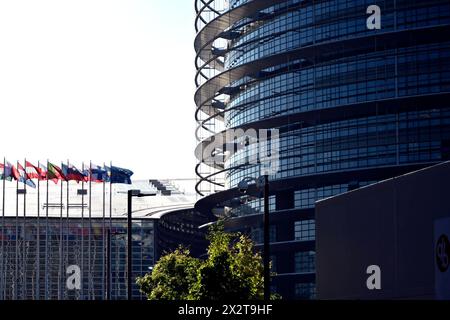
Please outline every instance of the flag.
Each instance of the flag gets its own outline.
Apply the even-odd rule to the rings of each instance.
[[[82,172],[84,179],[85,182],[88,182],[90,178],[90,172],[89,168],[87,168],[82,171]]]
[[[70,164],[67,165],[63,164],[62,165],[62,172],[66,180],[73,180],[79,182],[79,181],[83,181],[85,178],[83,174],[74,166]]]
[[[63,173],[61,169],[55,165],[49,162],[48,164],[47,173],[47,179],[51,180],[56,183],[59,181],[57,180],[66,180]]]
[[[5,179],[9,181],[11,181],[13,177],[12,175],[11,166],[11,165],[8,161],[5,168],[5,164],[1,163],[0,164],[0,178],[1,180]]]
[[[91,181],[96,182],[104,182],[108,181],[108,173],[106,168],[98,165],[91,165]]]
[[[47,168],[44,164],[40,163],[38,168],[37,169],[39,173],[39,180],[46,180],[47,178]]]
[[[111,182],[111,168],[105,165],[104,168],[106,172],[106,178],[105,182]]]
[[[12,166],[12,174],[15,180],[24,183],[29,186],[35,188],[36,186],[32,180],[30,179],[26,173],[25,169],[23,167],[20,163],[18,163],[17,168],[14,166]]]
[[[25,169],[26,173],[30,180],[31,179],[40,179],[40,177],[39,168],[35,166],[28,161],[26,161],[25,165]]]
[[[116,183],[131,184],[131,175],[132,177],[133,173],[131,170],[113,166],[111,166],[110,171],[110,182],[112,183]]]

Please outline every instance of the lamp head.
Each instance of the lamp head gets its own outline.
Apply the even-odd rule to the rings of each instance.
[[[238,189],[241,194],[245,194],[247,191],[249,186],[247,180],[245,179],[241,181],[238,184]]]

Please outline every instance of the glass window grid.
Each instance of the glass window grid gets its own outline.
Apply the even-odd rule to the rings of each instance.
[[[262,244],[264,241],[264,231],[262,227],[252,227],[250,230],[250,238],[257,244]],[[276,225],[270,225],[269,232],[269,241],[272,242],[276,242],[277,240],[277,229]]]
[[[300,251],[295,253],[294,260],[294,269],[295,273],[311,273],[315,272],[315,251]]]
[[[230,68],[275,54],[296,48],[331,40],[338,40],[367,34],[366,21],[367,17],[360,14],[365,11],[369,3],[363,2],[356,4],[353,0],[349,6],[339,6],[335,0],[325,7],[320,3],[304,7],[281,14],[265,23],[251,23],[255,27],[240,29],[245,33],[236,40],[229,42],[229,48],[239,48],[227,54],[225,67]],[[439,25],[450,21],[450,5],[444,1],[430,4],[425,8],[420,8],[420,4],[398,5],[396,14],[394,10],[393,3],[389,2],[377,3],[383,9],[383,27],[382,32],[387,32],[392,30],[423,26]]]
[[[295,294],[296,298],[301,299],[314,299],[316,296],[316,290],[315,283],[310,282],[312,283],[296,283],[295,286]]]
[[[260,198],[249,200],[245,197],[243,197],[242,200],[245,204],[235,208],[231,209],[231,215],[239,217],[240,216],[256,214],[260,214],[264,213],[264,202],[263,198]],[[269,198],[269,210],[271,213],[275,212],[276,206],[276,197],[272,194]]]
[[[450,116],[449,109],[442,109],[433,111],[413,111],[396,115],[389,115],[349,120],[291,131],[280,135],[280,170],[270,178],[273,179],[347,169],[351,169],[363,167],[401,164],[428,161],[439,161],[442,157],[442,141],[450,139]],[[246,176],[259,176],[259,165],[241,166],[246,163],[249,150],[255,150],[256,145],[252,145],[246,152],[240,151],[231,156],[226,163],[226,168],[242,166],[238,169],[232,170],[227,174],[228,186],[234,187]]]
[[[315,220],[311,219],[308,220],[294,221],[294,239],[297,241],[311,241],[315,240]]]
[[[7,218],[3,228],[3,239],[5,275],[5,297],[19,299],[87,299],[104,299],[106,295],[105,251],[106,241],[106,231],[104,227],[109,228],[109,221],[105,220],[105,225],[97,219],[93,219],[89,222],[87,218],[82,222],[78,219],[39,219],[39,238],[37,230],[38,222],[36,218]],[[134,276],[140,276],[148,272],[148,268],[154,263],[153,222],[149,221],[144,221],[133,226],[133,268]],[[126,299],[126,240],[123,235],[112,235],[111,242],[111,289],[113,299]],[[82,273],[82,287],[81,291],[66,289],[66,268],[73,264],[80,266]],[[126,233],[126,222],[119,222],[114,218],[112,228],[112,232]],[[143,298],[136,286],[133,291],[134,298]],[[26,232],[22,232],[24,224]]]
[[[234,127],[246,123],[273,116],[294,113],[316,109],[328,108],[346,104],[364,102],[395,97],[395,95],[404,96],[428,93],[433,93],[450,90],[450,44],[444,44],[423,46],[401,50],[397,54],[394,50],[375,54],[362,55],[330,62],[322,66],[312,67],[286,73],[258,81],[247,87],[245,91],[233,97],[228,104],[229,111],[225,113],[225,122],[227,126]],[[396,55],[398,78],[394,79]],[[415,63],[413,68],[410,63]]]

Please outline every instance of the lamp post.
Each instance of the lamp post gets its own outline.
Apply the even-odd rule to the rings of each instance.
[[[107,232],[106,259],[107,268],[106,273],[106,300],[110,300],[111,298],[111,278],[110,280],[111,274],[111,231],[108,227]]]
[[[248,182],[256,182],[256,186],[257,190],[263,191],[264,203],[263,227],[264,231],[263,250],[264,279],[264,300],[270,300],[270,227],[269,204],[269,183],[268,174],[260,176],[258,179],[250,178],[251,177],[245,178],[238,184],[238,188],[240,192],[245,194],[248,189]]]
[[[263,220],[264,226],[264,300],[270,300],[270,223],[269,218],[270,220],[269,213],[269,188],[268,175],[264,175],[264,222]]]
[[[132,301],[132,251],[133,253],[132,246],[132,197],[140,197],[155,196],[157,193],[150,193],[142,192],[139,190],[134,189],[128,190],[127,207],[127,299]]]

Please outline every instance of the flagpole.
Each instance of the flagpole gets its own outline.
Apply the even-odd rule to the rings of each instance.
[[[19,180],[17,176],[16,178],[16,207],[15,232],[16,236],[15,237],[15,272],[14,285],[13,283],[14,289],[13,296],[16,301],[18,297],[17,286],[18,282],[18,267],[19,263],[18,258],[19,253],[18,248],[19,231],[18,226],[18,204],[19,200],[18,193],[18,186]],[[16,161],[16,170],[18,167],[18,161]]]
[[[27,240],[26,233],[26,194],[27,190],[26,185],[27,179],[28,177],[26,171],[26,157],[24,160],[24,168],[23,166],[24,174],[24,192],[23,213],[23,231],[22,229],[23,237],[23,249],[22,253],[23,273],[23,280],[22,295],[22,299],[26,299],[26,279],[27,275],[26,270],[26,260],[25,262],[26,254],[25,255],[26,247],[26,238]]]
[[[5,198],[6,176],[6,159],[4,156],[3,165],[3,180],[2,201],[2,228],[1,247],[2,251],[1,268],[1,274],[0,278],[1,280],[2,294],[2,298],[4,301],[6,297],[5,292],[5,284],[4,270],[5,264],[4,243],[4,236],[5,232],[4,228],[5,224]]]
[[[81,280],[81,291],[80,289],[81,296],[82,301],[83,299],[83,295],[84,283],[83,285],[84,279],[84,178],[82,181],[82,192],[81,197],[82,195],[81,215]],[[84,161],[82,164],[82,173],[84,173]]]
[[[102,268],[103,272],[102,273],[102,287],[103,299],[105,299],[105,274],[107,274],[108,270],[105,270],[105,263],[106,259],[105,254],[105,235],[108,234],[104,231],[106,231],[105,216],[105,178],[102,172],[102,192],[103,190],[102,197],[102,253],[103,251]],[[103,171],[105,166],[103,162]],[[108,279],[107,275],[106,279]]]
[[[92,291],[92,272],[91,268],[92,264],[91,259],[91,248],[92,234],[91,236],[92,230],[92,209],[91,211],[92,203],[92,198],[91,200],[92,194],[92,163],[90,160],[89,167],[89,194],[88,203],[89,209],[88,207],[89,221],[89,231],[88,235],[89,239],[88,245],[89,244],[88,260],[89,276],[88,291],[89,289],[89,299],[90,299],[93,292]]]
[[[40,272],[40,183],[41,175],[40,170],[36,170],[38,174],[37,187],[37,264],[36,281],[35,296],[37,300],[39,300]],[[40,169],[40,161],[38,161],[38,167],[36,168]]]
[[[64,176],[61,176],[60,197],[60,221],[59,225],[60,229],[59,253],[59,262],[58,275],[59,273],[58,280],[58,300],[61,300],[62,294],[62,287],[61,283],[63,279],[62,266],[63,261],[62,257],[63,253],[63,180]]]
[[[112,197],[112,178],[111,174],[112,166],[112,161],[110,161],[110,172],[109,181],[110,179],[109,192],[110,203],[109,212],[109,220],[110,230],[113,230],[112,229],[112,204],[113,206]],[[109,268],[108,281],[108,286],[107,293],[109,297],[110,299],[111,297],[111,283],[112,285],[111,276],[111,268]],[[111,265],[111,256],[109,253],[108,258],[109,259],[108,264]],[[108,239],[109,243],[111,243],[110,239]],[[111,250],[111,247],[109,247],[108,250]],[[110,232],[110,237],[111,235],[111,231]]]
[[[66,240],[66,251],[65,258],[66,266],[70,265],[69,264],[69,250],[68,246],[70,230],[69,224],[70,226],[69,213],[69,180],[67,180],[66,183],[66,229]],[[67,168],[69,165],[69,159],[67,159]],[[67,293],[65,296],[67,297]]]
[[[47,158],[47,169],[46,176],[47,180],[46,189],[46,222],[45,231],[46,229],[45,236],[45,286],[45,290],[44,288],[45,296],[45,300],[48,300],[48,225],[49,219],[48,221],[49,201],[49,162]]]

